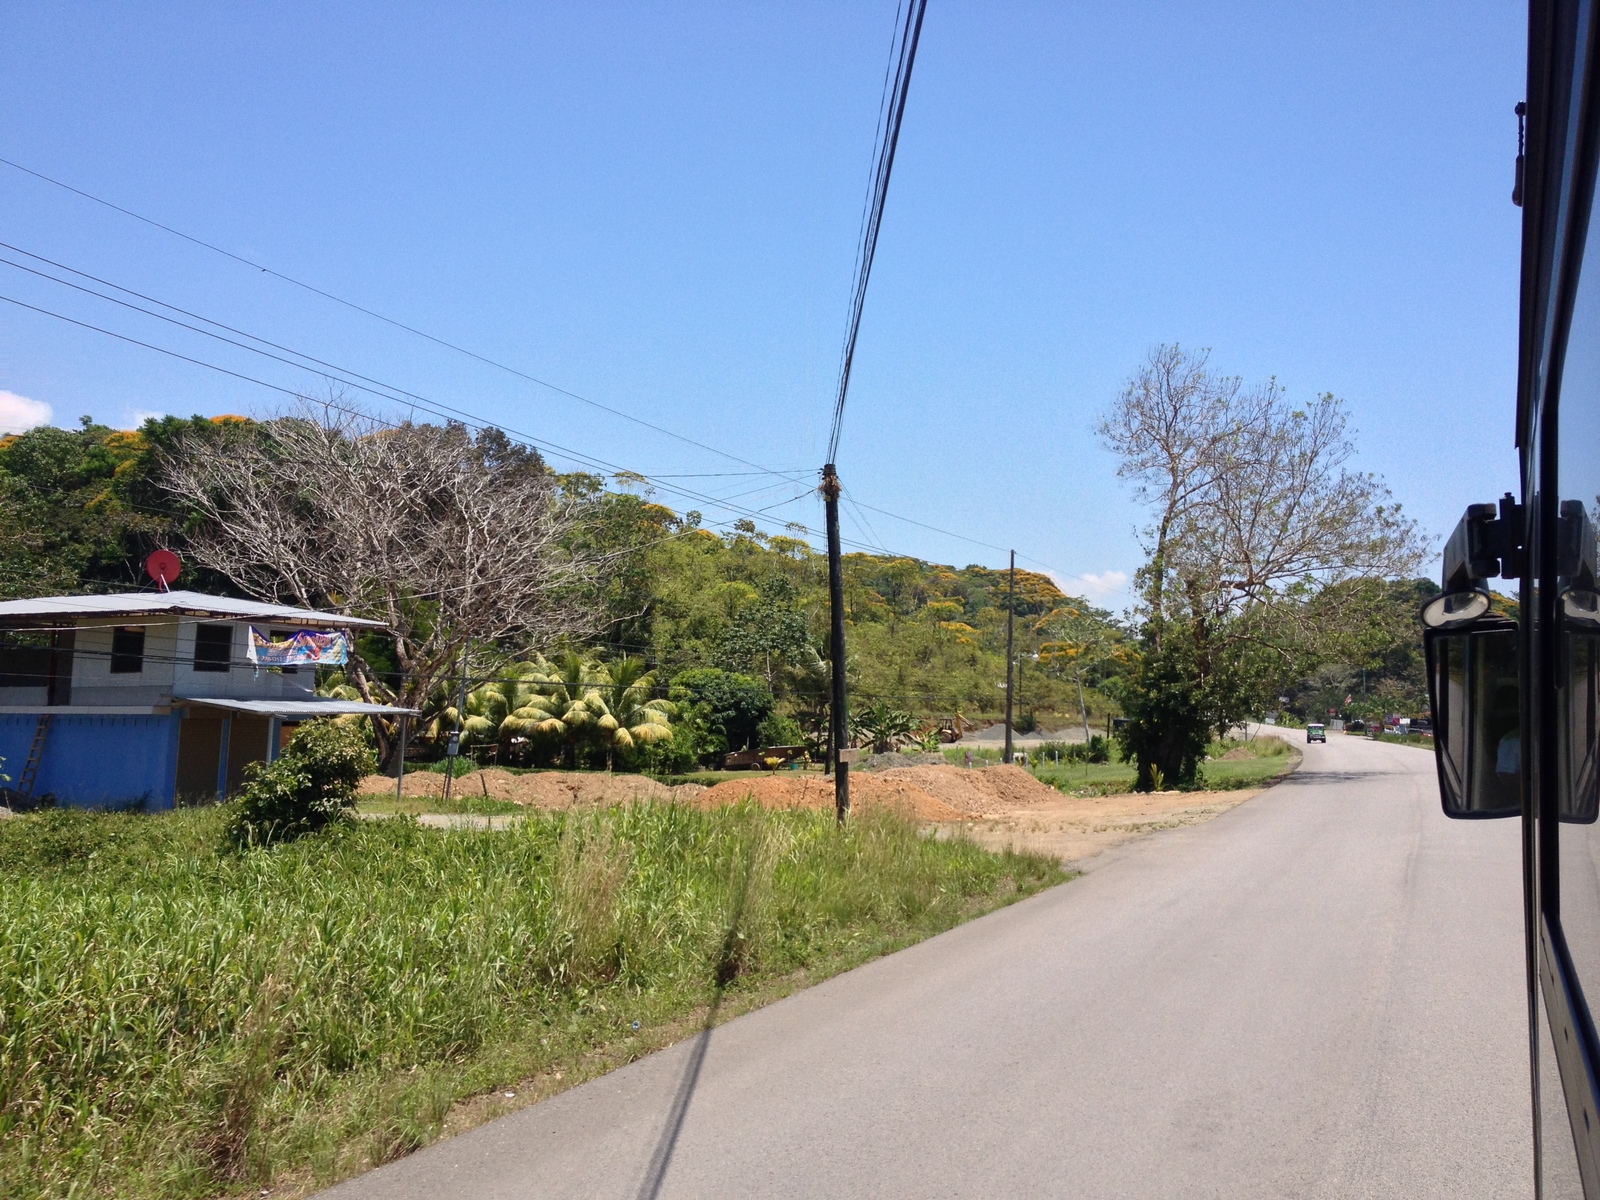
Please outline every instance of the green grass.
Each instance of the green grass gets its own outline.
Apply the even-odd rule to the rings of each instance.
[[[1434,746],[1434,739],[1417,734],[1408,733],[1403,735],[1384,732],[1374,740],[1388,744],[1407,745],[1433,750]],[[1367,735],[1363,733],[1347,733],[1347,736],[1364,739]]]
[[[397,801],[393,796],[362,795],[358,808],[361,813],[390,815],[453,814],[501,815],[527,812],[526,808],[513,802],[489,798],[467,791],[454,793],[447,801],[441,797],[409,796]]]
[[[1259,787],[1290,770],[1299,757],[1290,745],[1278,737],[1266,736],[1248,740],[1231,739],[1213,743],[1202,769],[1201,787],[1206,790],[1220,791]],[[1085,796],[1121,794],[1132,790],[1137,775],[1133,763],[1114,762],[1102,764],[1066,764],[1033,768],[1032,773],[1042,781],[1068,794]],[[1252,757],[1222,759],[1223,753],[1245,749]]]
[[[0,1195],[12,1196],[194,1197],[320,1185],[397,1156],[496,1110],[490,1093],[544,1094],[688,1033],[721,979],[727,1013],[866,960],[1067,878],[1056,862],[923,837],[909,821],[867,810],[840,831],[829,813],[643,806],[578,814],[537,814],[496,835],[426,829],[409,820],[345,822],[324,834],[264,851],[218,853],[225,809],[142,816],[50,811],[0,822]]]

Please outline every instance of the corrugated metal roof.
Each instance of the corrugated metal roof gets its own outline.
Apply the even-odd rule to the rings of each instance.
[[[209,595],[190,591],[176,590],[168,592],[140,592],[102,595],[56,596],[0,602],[0,622],[20,619],[122,616],[149,616],[166,614],[235,619],[254,619],[295,623],[306,626],[382,628],[383,622],[294,607]]]
[[[228,698],[175,697],[173,702],[202,705],[257,715],[278,717],[298,720],[347,715],[385,715],[389,716],[416,715],[419,710],[361,702],[327,699],[305,700],[244,700]]]

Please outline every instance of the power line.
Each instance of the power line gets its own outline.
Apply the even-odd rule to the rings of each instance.
[[[882,132],[859,244],[851,309],[841,360],[840,374],[828,447],[827,462],[835,462],[858,334],[907,98],[910,79],[926,6],[926,0],[911,0],[898,39],[898,53],[891,52],[891,60],[895,63],[892,97],[882,119]]]
[[[301,392],[236,370],[1,294],[0,300],[39,314],[247,382],[295,399],[305,399]],[[542,439],[535,439],[514,429],[504,428],[505,432],[544,452],[565,458],[581,466],[611,474],[625,472],[651,478]],[[683,488],[663,485],[662,489],[695,502],[719,507],[752,519],[765,515],[763,511],[724,501],[718,497]],[[480,430],[491,425],[471,414],[429,401],[417,405],[431,414],[449,420],[457,420]],[[376,420],[378,424],[394,429],[396,424],[329,400],[318,402],[335,411]],[[876,548],[861,543],[851,542],[860,549],[875,552]],[[790,503],[810,493],[809,484],[806,492],[783,503]],[[371,388],[364,389],[377,395]]]
[[[205,249],[356,311],[563,395],[731,461],[753,468],[748,474],[763,474],[799,483],[807,473],[799,469],[782,470],[760,465],[710,445],[680,434],[533,376],[394,319],[209,242],[11,160],[0,157],[0,165],[4,165]],[[415,401],[427,411],[447,419],[464,418],[481,426],[491,424],[461,410],[446,409],[443,413],[434,409],[436,403],[392,385],[237,328],[12,244],[0,242],[0,246],[39,262],[195,320],[304,360],[304,363],[285,363],[297,369],[312,371],[330,380],[329,371],[347,377],[343,380],[348,386],[359,387],[361,381],[398,394],[383,397],[395,403],[406,403],[399,396]],[[250,376],[120,334],[6,297],[0,297],[45,315],[53,316],[91,330],[230,375],[243,381],[257,384],[296,398],[301,398],[300,393],[270,384]],[[900,93],[892,116],[894,123],[890,140],[897,140],[899,120],[904,108],[904,85],[909,82],[910,56],[914,56],[915,36],[921,32],[921,12],[926,0],[918,0],[915,14],[907,14],[905,24],[913,30],[909,56],[904,38],[897,32],[896,40],[900,47],[900,55],[891,54],[890,64],[886,69],[886,85],[897,62],[899,69],[894,77]],[[908,517],[864,502],[852,496],[850,502],[859,509],[865,509],[940,535],[999,552],[1005,552],[1007,548]],[[214,338],[216,335],[117,299],[16,263],[9,263],[13,267],[99,298]],[[540,443],[524,434],[518,434],[530,444],[545,446],[576,463],[624,473],[641,473],[609,468],[587,457],[549,443]],[[652,482],[671,479],[733,477],[747,472],[707,472],[703,473],[665,474],[642,477]],[[842,418],[843,391],[848,387],[847,377],[842,379],[836,410],[835,427],[830,443],[830,459],[836,451],[839,422]],[[863,243],[865,247],[870,225],[872,249],[876,244],[876,224],[872,222],[870,206],[863,214]],[[719,504],[719,498],[693,494],[668,486],[665,490],[700,503]],[[1083,576],[1061,571],[1029,556],[1018,556],[1067,578],[1089,583]],[[851,357],[860,315],[857,310],[853,316],[851,333],[847,339]],[[876,546],[847,539],[859,548],[873,552],[888,552],[881,543]],[[893,150],[890,146],[887,161],[880,146],[878,167],[883,168],[892,165]],[[864,301],[865,278],[858,271],[858,293]],[[881,102],[879,123],[882,128],[885,103]],[[261,354],[256,347],[240,346],[248,351]],[[870,273],[870,249],[865,269]],[[901,10],[897,10],[897,30],[900,24]],[[875,187],[868,199],[877,193]],[[881,209],[877,219],[881,223]],[[226,343],[230,339],[218,338]]]
[[[188,323],[2,257],[0,263],[54,283],[301,370],[309,370],[327,380],[339,382],[397,404],[412,402],[445,419],[465,418],[487,424],[473,414],[446,406],[406,389],[227,324],[10,243],[0,242],[0,247],[46,265],[259,344],[253,347]],[[670,479],[769,476],[789,482],[799,482],[801,472],[785,473],[762,467],[750,472],[720,472],[648,475],[616,468],[613,473],[634,473],[651,483]],[[1001,551],[1005,548],[923,522],[860,501],[852,495],[849,503],[954,539]],[[710,497],[668,485],[663,489],[699,503],[725,504],[724,497]],[[877,552],[891,553],[879,538],[875,544],[851,541],[854,545]],[[73,322],[115,338],[124,336],[83,322]],[[122,338],[146,348],[169,354],[164,348],[134,339]],[[188,356],[177,355],[189,362],[219,370],[227,370]],[[274,386],[237,372],[226,372],[236,377],[265,386]],[[567,458],[592,467],[596,461],[567,453]],[[260,347],[279,351],[305,362],[294,362]],[[69,321],[74,320],[44,309],[34,310]],[[278,392],[299,397],[293,390],[274,387]],[[863,516],[862,522],[872,538],[877,538]]]
[[[577,393],[328,291],[47,175],[9,159],[0,158],[0,164],[9,167],[202,248],[456,353],[561,395],[726,459],[765,471],[771,469]]]
[[[215,340],[301,370],[310,370],[331,382],[338,382],[396,404],[416,403],[438,416],[447,413],[482,421],[474,415],[389,383],[360,373],[134,291],[2,242],[0,246],[124,293],[260,344],[254,346],[160,313],[1,257],[0,263],[13,268]],[[778,478],[781,483],[734,494],[729,500],[784,485],[792,485],[799,480],[762,469],[754,472],[714,473],[747,478],[758,475]],[[725,503],[724,497],[706,497],[668,487],[679,495],[688,495],[703,502]],[[667,476],[653,477],[617,468],[618,473],[635,474],[650,483]],[[278,350],[305,363],[259,348],[263,346]]]

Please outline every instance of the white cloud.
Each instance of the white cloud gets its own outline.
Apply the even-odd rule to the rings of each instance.
[[[1108,597],[1126,594],[1126,586],[1129,581],[1128,573],[1116,569],[1074,577],[1069,582],[1077,586],[1066,590],[1077,590],[1089,600],[1101,600]]]
[[[163,417],[167,415],[164,411],[154,410],[132,410],[127,428],[132,429],[138,429],[144,424],[146,420]]]
[[[0,390],[0,434],[18,434],[51,421],[53,414],[51,406],[44,402],[31,399],[8,391]]]

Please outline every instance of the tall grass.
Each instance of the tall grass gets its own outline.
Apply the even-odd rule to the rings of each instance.
[[[0,1195],[205,1196],[309,1169],[325,1179],[404,1151],[434,1136],[453,1101],[470,1090],[501,1086],[541,1061],[538,1051],[494,1058],[490,1051],[514,1045],[572,1050],[694,1008],[713,987],[861,957],[862,948],[945,928],[975,911],[1061,879],[1055,864],[922,837],[910,823],[867,811],[840,832],[827,814],[645,807],[532,817],[501,833],[435,831],[406,820],[350,822],[291,845],[236,854],[218,853],[222,816],[216,809],[147,817],[48,812],[0,824]]]

